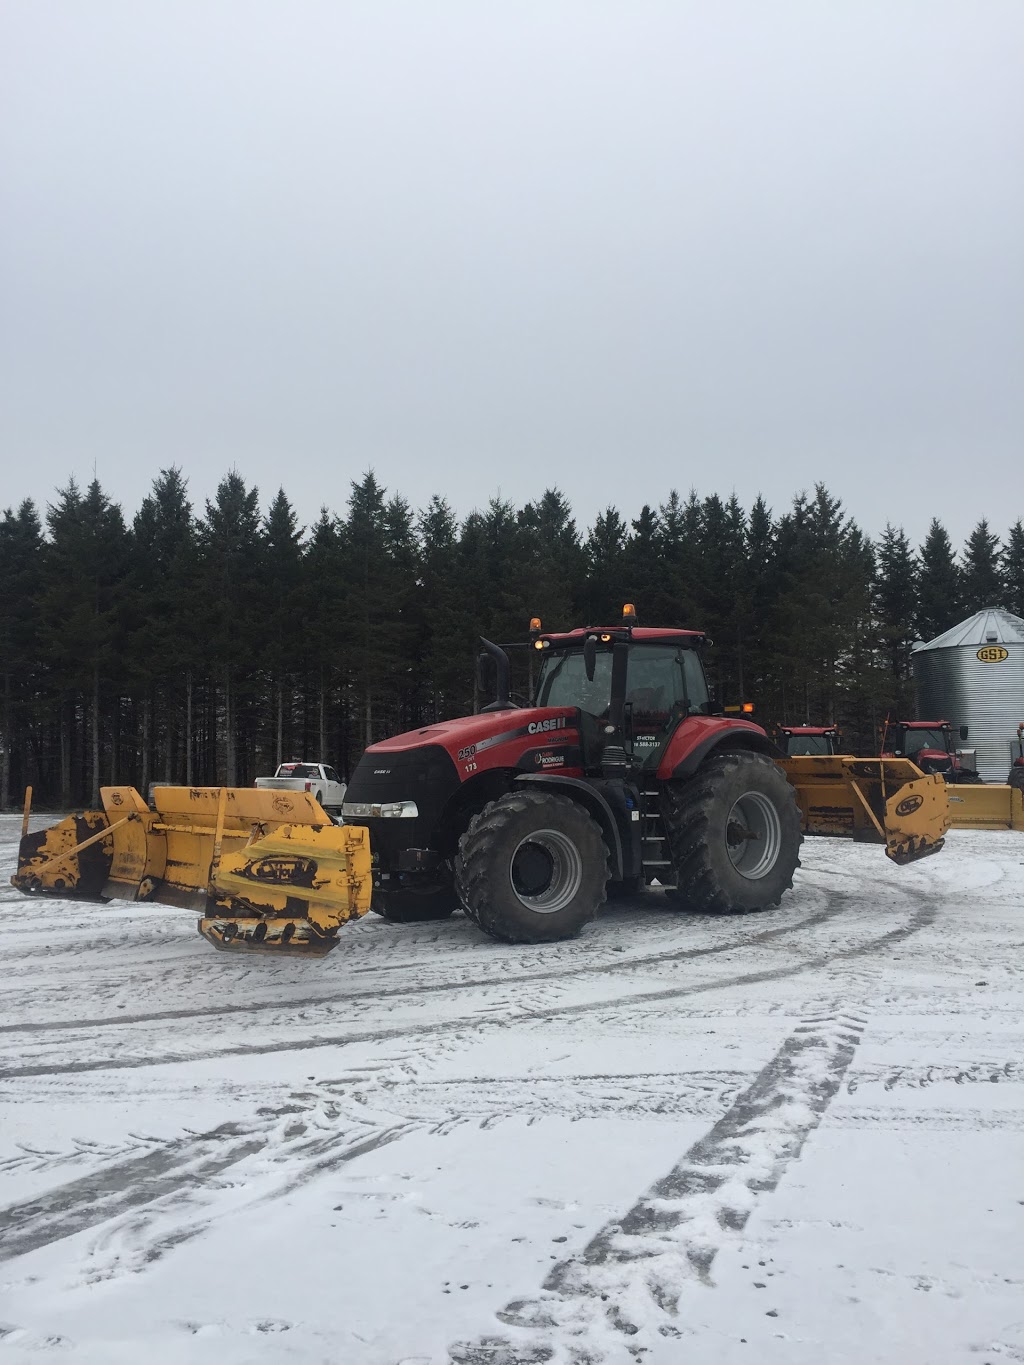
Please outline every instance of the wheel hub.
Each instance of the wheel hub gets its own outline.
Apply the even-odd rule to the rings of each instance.
[[[774,803],[763,793],[751,791],[745,793],[734,802],[726,823],[725,838],[728,855],[733,866],[744,878],[758,881],[772,871],[779,857],[782,845],[782,835],[780,818]]]
[[[567,906],[578,893],[583,877],[582,859],[576,844],[562,832],[550,829],[541,829],[533,832],[520,841],[511,858],[509,872],[512,887],[519,900],[530,909],[543,914],[553,914]]]

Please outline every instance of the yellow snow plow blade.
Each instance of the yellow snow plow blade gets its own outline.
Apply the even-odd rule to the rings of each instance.
[[[946,784],[940,775],[925,775],[908,759],[863,759],[834,755],[817,757],[796,757],[777,761],[796,791],[804,833],[835,835],[884,844],[888,856],[901,865],[940,850],[950,823]]]
[[[950,823],[951,827],[990,830],[1010,829],[1024,831],[1024,791],[1005,784],[980,784],[974,785],[958,784],[949,787],[948,795]]]
[[[71,815],[48,830],[28,834],[28,796],[14,886],[26,893],[95,900],[118,899],[152,901],[201,911],[198,931],[217,948],[323,956],[335,946],[339,926],[368,912],[372,893],[368,833],[363,826],[336,826],[311,794],[239,788],[155,787],[152,810],[133,787],[101,788],[102,811]]]

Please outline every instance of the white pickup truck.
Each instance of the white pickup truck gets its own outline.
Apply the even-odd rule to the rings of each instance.
[[[257,788],[275,790],[303,791],[312,793],[323,808],[330,813],[340,815],[346,791],[346,784],[341,781],[335,769],[325,764],[294,761],[281,764],[273,777],[258,777],[254,783]]]

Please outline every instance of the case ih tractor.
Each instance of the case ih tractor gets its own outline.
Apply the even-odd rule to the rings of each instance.
[[[923,773],[941,775],[948,784],[980,783],[981,779],[975,770],[966,766],[955,749],[950,722],[940,721],[895,722],[888,724],[883,741],[884,756],[904,757],[912,760]],[[967,738],[967,727],[961,727],[960,735],[963,740]]]
[[[610,891],[634,890],[656,879],[685,908],[714,913],[757,911],[776,904],[792,882],[802,836],[794,791],[774,761],[780,754],[759,725],[713,714],[700,653],[706,637],[699,631],[640,628],[628,604],[621,624],[543,634],[538,618],[531,622],[531,643],[538,665],[534,707],[519,709],[509,698],[509,660],[502,648],[483,641],[497,668],[497,699],[478,714],[425,727],[367,748],[346,791],[345,821],[369,827],[373,860],[373,909],[393,922],[444,919],[459,905],[489,936],[509,942],[543,942],[571,937],[593,918]]]
[[[795,726],[779,726],[774,732],[775,741],[786,757],[826,756],[841,753],[841,732],[835,727]]]

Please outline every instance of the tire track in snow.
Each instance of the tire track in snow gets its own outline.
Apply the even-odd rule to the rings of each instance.
[[[458,1365],[526,1365],[530,1362],[585,1361],[593,1365],[605,1358],[608,1328],[621,1335],[638,1359],[659,1340],[683,1336],[673,1321],[684,1285],[694,1278],[708,1285],[715,1256],[725,1242],[743,1229],[759,1198],[775,1189],[789,1165],[796,1160],[841,1085],[867,1021],[839,1012],[801,1023],[770,1062],[708,1132],[618,1220],[606,1224],[579,1253],[557,1264],[544,1280],[539,1296],[511,1302],[496,1315],[512,1332],[450,1347],[450,1360]]]
[[[532,1010],[515,1007],[507,1014],[495,1016],[488,1010],[436,1022],[373,1027],[275,1042],[242,1043],[198,1050],[184,1041],[180,1052],[134,1056],[111,1056],[55,1065],[45,1063],[0,1069],[0,1082],[24,1077],[65,1075],[104,1070],[136,1069],[233,1056],[258,1056],[399,1039],[422,1039],[441,1035],[592,1014],[616,1008],[643,1006],[738,987],[770,983],[877,952],[907,939],[932,923],[937,911],[925,903],[913,911],[907,923],[856,946],[829,951],[789,965],[733,975],[721,979],[618,995],[604,999],[560,1005],[556,1003]],[[819,913],[829,919],[843,907]]]
[[[723,942],[691,948],[677,948],[643,956],[625,958],[618,961],[568,965],[515,975],[504,975],[498,965],[492,975],[461,980],[443,979],[438,981],[398,986],[392,989],[368,989],[341,994],[309,996],[286,1000],[262,1001],[176,1009],[71,1020],[27,1021],[0,1025],[0,1035],[125,1026],[134,1024],[208,1018],[282,1010],[294,1010],[334,1004],[345,1005],[366,1000],[377,1002],[419,995],[492,987],[501,987],[590,975],[615,974],[672,962],[712,956],[783,937],[802,929],[811,928],[833,917],[836,909],[829,904],[791,923],[753,932]],[[705,924],[707,916],[692,916]],[[390,966],[386,970],[400,970]]]
[[[399,1138],[418,1125],[393,1114],[386,1115],[323,1089],[292,1094],[285,1104],[265,1109],[250,1123],[229,1123],[152,1146],[142,1154],[116,1160],[23,1202],[0,1209],[0,1263],[102,1225],[104,1230],[87,1254],[106,1263],[90,1271],[89,1279],[107,1278],[124,1269],[139,1270],[167,1250],[206,1230],[210,1205],[216,1205],[219,1179],[246,1162],[245,1182],[257,1192],[242,1201],[232,1200],[232,1209],[286,1195],[315,1176]],[[364,1074],[344,1079],[372,1089],[375,1077]]]

